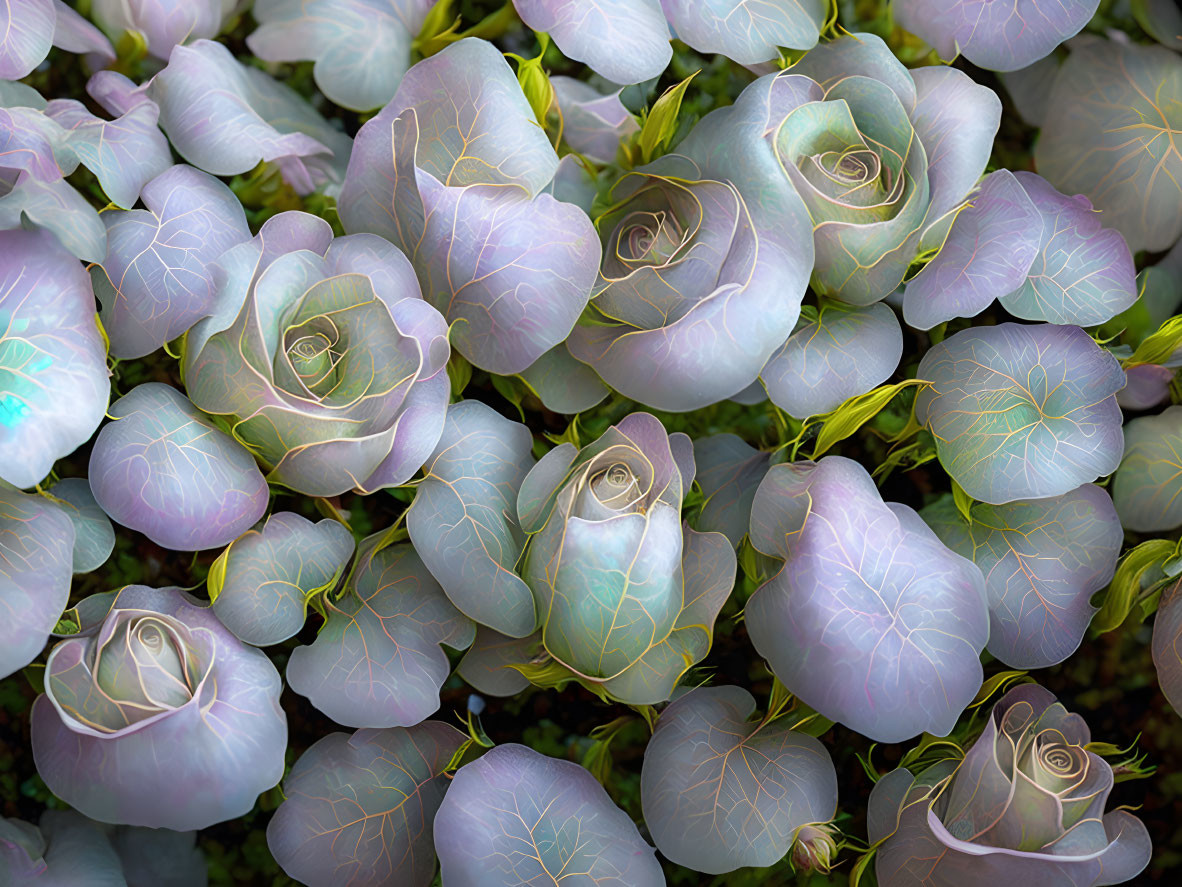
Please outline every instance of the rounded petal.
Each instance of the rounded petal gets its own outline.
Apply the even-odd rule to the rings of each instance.
[[[408,729],[360,729],[352,735],[333,733],[317,741],[300,757],[283,784],[285,799],[267,826],[267,846],[287,874],[310,886],[347,883],[353,887],[380,887],[392,884],[429,887],[435,874],[435,854],[432,842],[432,823],[449,783],[444,771],[454,753],[461,747],[465,736],[445,723],[428,721]]]
[[[772,402],[794,417],[801,419],[829,412],[851,397],[866,393],[887,380],[895,371],[903,352],[902,332],[893,310],[882,303],[862,308],[844,308],[837,304],[826,305],[816,321],[802,324],[762,370],[761,377]]]
[[[419,32],[433,4],[430,0],[398,0],[392,3],[379,0],[315,0],[295,3],[284,0],[254,3],[254,15],[260,26],[246,39],[251,51],[260,58],[274,62],[316,61],[313,70],[317,85],[326,96],[335,103],[355,111],[365,111],[385,105],[391,99],[410,62],[412,40]]]
[[[80,264],[48,233],[8,229],[0,235],[0,478],[20,488],[33,487],[48,474],[54,462],[90,439],[105,413],[110,390],[104,344],[95,321],[91,283]]]
[[[1095,40],[1072,51],[1056,77],[1048,103],[1048,112],[1033,154],[1039,173],[1064,194],[1084,194],[1101,213],[1100,222],[1122,233],[1132,251],[1168,249],[1182,234],[1182,152],[1176,139],[1162,139],[1162,133],[1182,128],[1182,56],[1163,47]]]
[[[758,487],[770,465],[771,454],[754,449],[736,435],[725,433],[695,440],[693,446],[698,470],[697,482],[705,498],[697,523],[697,528],[703,531],[721,532],[737,548],[748,531],[752,504]]]
[[[33,71],[47,55],[52,44],[56,20],[56,12],[52,0],[14,0],[5,3],[0,12],[0,55],[0,78],[7,80],[19,80]]]
[[[969,206],[959,212],[940,251],[906,286],[903,301],[904,319],[911,328],[926,330],[955,317],[974,317],[999,298],[1015,291],[1026,281],[1040,246],[1031,236],[1043,223],[1042,217],[1014,174],[1006,170],[998,170],[985,177]]]
[[[72,552],[75,542],[74,526],[65,509],[39,496],[25,495],[15,491],[0,489],[0,678],[6,677],[27,665],[41,652],[68,601],[70,587]]]
[[[66,478],[53,485],[51,496],[62,501],[62,510],[70,519],[74,527],[75,534],[72,563],[74,573],[86,573],[97,569],[105,563],[113,550],[115,542],[115,532],[108,517],[95,500],[87,480],[83,478]]]
[[[520,744],[498,745],[457,772],[435,818],[434,835],[444,881],[451,887],[512,887],[539,882],[559,872],[574,887],[662,887],[666,880],[653,850],[643,840],[629,817],[614,805],[604,789],[587,770],[574,763],[547,757]]]
[[[828,14],[828,8],[823,0],[794,0],[790,2],[735,0],[661,0],[661,5],[677,38],[700,52],[721,54],[743,65],[752,65],[777,59],[780,47],[795,49],[809,49],[816,44]]]
[[[521,19],[532,29],[549,33],[564,54],[575,61],[583,62],[609,81],[620,84],[638,83],[657,76],[666,68],[672,56],[668,26],[658,0],[513,0]]]
[[[1061,194],[1039,176],[1025,171],[1015,175],[1041,214],[1042,239],[1025,284],[1001,298],[1001,304],[1012,315],[1025,319],[1090,327],[1105,322],[1133,305],[1138,296],[1133,258],[1121,234],[1114,230],[1100,228],[1100,220],[1087,199],[1081,195],[1071,198]]]
[[[101,314],[114,356],[121,359],[142,357],[180,335],[211,310],[214,298],[213,261],[229,248],[251,238],[242,206],[228,187],[215,178],[190,167],[179,165],[170,168],[144,186],[141,197],[148,210],[107,211],[101,217],[107,229],[107,252],[95,277],[96,290],[103,307]]]
[[[118,523],[144,533],[157,544],[176,550],[191,551],[224,546],[259,520],[268,507],[268,485],[250,454],[191,405],[178,391],[160,383],[148,383],[138,386],[110,407],[113,420],[100,431],[92,450],[89,467],[90,487],[99,506]]]
[[[208,887],[207,866],[203,852],[196,846],[197,832],[180,832],[159,828],[125,826],[116,829],[110,840],[119,856],[128,887],[155,885],[159,887]]]
[[[789,851],[799,827],[831,820],[837,808],[837,775],[829,755],[818,740],[775,723],[765,724],[748,720],[756,705],[753,696],[737,686],[695,688],[664,709],[645,751],[640,783],[645,821],[660,852],[674,862],[708,874],[720,874],[745,866],[773,866]]]
[[[1119,432],[1121,414],[1114,395],[1126,384],[1119,363],[1077,326],[1004,324],[961,331],[929,350],[919,365],[917,377],[931,383],[916,396],[916,416],[933,433],[942,465],[973,499],[994,504],[1061,495],[1116,470],[1123,448]]]
[[[1116,394],[1119,405],[1126,411],[1142,411],[1152,409],[1168,399],[1170,386],[1175,376],[1175,369],[1153,364],[1142,364],[1126,368],[1126,387]]]
[[[415,548],[450,600],[467,616],[504,634],[523,638],[536,628],[533,596],[515,571],[525,539],[515,519],[517,491],[533,463],[531,434],[523,425],[505,419],[480,402],[466,401],[449,407],[444,431],[407,516],[407,528]]]
[[[1168,531],[1182,525],[1182,469],[1178,468],[1182,460],[1182,406],[1170,406],[1160,414],[1132,419],[1124,428],[1124,456],[1113,482],[1113,499],[1124,529],[1140,533],[1152,533]]]
[[[511,664],[524,664],[535,656],[540,645],[541,634],[535,634],[522,638],[510,638],[484,626],[478,626],[474,642],[456,668],[456,673],[474,688],[485,695],[503,697],[513,696],[530,686],[529,680],[519,671],[513,668]]]
[[[454,608],[409,544],[372,551],[384,533],[363,541],[358,564],[342,598],[327,603],[328,618],[312,645],[293,650],[286,671],[289,686],[339,723],[357,727],[402,727],[417,724],[440,708],[439,690],[451,670],[441,643],[461,650],[473,642],[474,624]]]
[[[608,396],[610,389],[589,366],[574,359],[566,345],[559,344],[541,356],[529,367],[522,371],[521,377],[536,394],[546,409],[559,413],[576,414],[595,406]]]
[[[1043,3],[1038,0],[1021,0],[1000,4],[979,0],[901,0],[893,7],[897,23],[934,46],[944,59],[952,60],[959,54],[980,67],[997,71],[1012,71],[1029,65],[1049,55],[1060,44],[1080,31],[1092,17],[1099,4],[1099,0],[1063,3]]]
[[[121,0],[94,0],[93,11],[95,19],[105,31],[117,39],[125,30],[137,31],[146,38],[149,52],[157,58],[167,60],[173,47],[191,40],[216,37],[221,26],[224,13],[228,14],[235,4],[221,0],[140,0],[134,4]]]
[[[1111,499],[1102,488],[1087,484],[1063,496],[1034,500],[1021,500],[998,506],[977,504],[971,508],[972,522],[966,524],[957,512],[949,517],[956,522],[951,533],[935,522],[933,528],[949,548],[974,561],[984,574],[990,612],[989,652],[1013,669],[1045,668],[1066,660],[1078,647],[1095,610],[1090,603],[1091,596],[1111,581],[1125,536]]]
[[[754,594],[746,608],[746,623],[753,644],[787,688],[820,713],[878,741],[897,742],[925,732],[946,736],[981,685],[980,653],[989,635],[984,581],[977,566],[946,548],[916,514],[904,505],[883,503],[866,469],[846,458],[829,456],[816,463],[774,466],[761,483],[752,511],[752,540],[758,550],[787,557],[782,570]]]

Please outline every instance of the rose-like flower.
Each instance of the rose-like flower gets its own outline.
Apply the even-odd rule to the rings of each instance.
[[[692,445],[684,434],[668,435],[655,416],[633,413],[583,449],[566,442],[534,463],[529,429],[503,418],[479,402],[465,401],[450,407],[445,430],[407,517],[407,528],[418,554],[456,607],[482,626],[463,674],[478,689],[491,695],[509,695],[520,685],[502,678],[510,664],[527,662],[539,644],[546,650],[559,682],[576,678],[625,703],[646,704],[667,700],[681,675],[708,653],[715,618],[734,585],[735,551],[722,533],[698,533],[681,524],[681,505],[695,475]]]
[[[875,861],[878,880],[883,887],[995,887],[1000,884],[1051,884],[1078,887],[1123,883],[1137,875],[1150,860],[1150,837],[1141,821],[1124,810],[1103,811],[1114,782],[1110,764],[1085,748],[1091,737],[1083,718],[1066,710],[1051,693],[1036,685],[1024,684],[1010,691],[995,705],[985,729],[958,766],[944,761],[915,776],[902,767],[880,780],[871,795],[868,816],[869,839],[873,843],[886,838]]]
[[[276,784],[282,776],[287,735],[285,718],[278,702],[282,682],[266,654],[241,643],[204,607],[180,590],[128,586],[113,597],[104,595],[91,606],[79,606],[82,632],[59,643],[50,654],[45,673],[45,692],[33,705],[32,743],[37,770],[54,793],[89,817],[105,822],[186,830],[202,828],[247,813],[260,793]]]
[[[213,313],[187,334],[185,380],[190,399],[206,412],[230,417],[234,435],[271,469],[269,479],[311,496],[332,496],[354,488],[367,492],[405,482],[425,462],[439,437],[449,396],[447,326],[442,316],[422,299],[411,263],[395,247],[375,235],[363,234],[334,239],[329,225],[317,217],[293,212],[272,217],[253,240],[231,248],[218,259]]]
[[[735,154],[758,149],[749,142],[756,140],[778,160],[778,174],[750,181],[750,189],[764,205],[788,198],[776,193],[793,190],[803,199],[813,223],[816,255],[812,286],[823,294],[856,305],[869,305],[895,291],[919,253],[940,246],[957,211],[985,169],[1002,110],[997,96],[956,69],[940,66],[907,70],[877,36],[858,34],[815,47],[787,71],[762,77],[746,89],[732,109],[722,109],[707,116],[678,150],[697,161],[706,175],[725,176]],[[747,184],[746,176],[732,176],[741,189]]]
[[[744,152],[733,156],[728,178],[715,180],[681,157],[669,157],[623,178],[612,192],[614,204],[598,223],[603,234],[603,258],[591,310],[567,342],[572,354],[593,367],[609,384],[628,396],[663,410],[692,410],[723,400],[752,384],[770,356],[787,339],[798,316],[812,257],[807,218],[803,212],[771,214],[751,205],[731,179],[752,181],[775,170],[761,169],[758,158]]]
[[[542,627],[542,643],[552,657],[577,674],[597,683],[622,701],[650,703],[666,699],[683,672],[709,650],[712,621],[732,587],[735,564],[732,547],[722,534],[694,532],[681,524],[681,504],[694,476],[692,444],[683,434],[668,435],[655,417],[641,413],[629,416],[582,450],[566,443],[548,454],[526,477],[518,497],[518,514],[528,539],[522,576],[533,592]]]

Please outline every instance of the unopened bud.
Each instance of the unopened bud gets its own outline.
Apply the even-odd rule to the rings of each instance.
[[[830,824],[813,824],[804,826],[797,830],[792,850],[792,864],[798,872],[814,872],[828,875],[839,850],[834,836],[836,829]]]

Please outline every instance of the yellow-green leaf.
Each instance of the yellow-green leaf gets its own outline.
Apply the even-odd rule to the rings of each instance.
[[[653,160],[668,146],[677,130],[678,118],[685,91],[698,72],[696,71],[686,79],[665,91],[656,101],[644,119],[638,139],[642,162],[647,163]]]
[[[899,383],[879,387],[865,394],[849,398],[832,412],[821,418],[822,425],[813,450],[811,458],[817,459],[837,443],[851,436],[876,415],[898,394],[907,388],[918,385],[926,385],[925,380],[909,379]]]
[[[232,545],[227,546],[211,565],[206,579],[207,591],[211,603],[215,602],[224,587],[227,560]]]
[[[1141,591],[1142,578],[1151,568],[1159,567],[1175,554],[1177,545],[1169,540],[1155,539],[1140,544],[1125,554],[1118,563],[1113,579],[1105,593],[1100,610],[1093,619],[1091,629],[1094,634],[1101,634],[1115,629],[1123,623]]]
[[[1137,347],[1132,355],[1122,362],[1126,368],[1144,364],[1164,364],[1182,344],[1182,314],[1167,319],[1158,330],[1145,338]]]
[[[963,518],[970,523],[972,522],[971,511],[971,507],[974,501],[953,478],[951,482],[952,493],[955,506]]]

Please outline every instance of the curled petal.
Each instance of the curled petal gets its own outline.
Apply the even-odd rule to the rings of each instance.
[[[562,114],[562,138],[570,148],[592,160],[604,164],[614,162],[621,141],[639,130],[639,125],[620,100],[620,93],[602,94],[585,82],[564,76],[555,76],[550,79],[555,95],[555,100]]]
[[[224,17],[236,6],[227,0],[140,0],[134,4],[122,0],[94,0],[93,11],[95,19],[106,32],[116,38],[125,31],[139,32],[146,39],[148,50],[156,58],[167,60],[173,47],[188,41],[217,37]]]
[[[46,57],[52,44],[56,19],[56,12],[52,0],[12,0],[0,9],[0,77],[6,80],[17,80],[26,76]]]
[[[160,108],[160,124],[177,150],[191,164],[214,175],[232,175],[250,171],[262,161],[277,163],[289,184],[300,193],[309,193],[324,182],[339,182],[352,145],[348,137],[333,128],[295,92],[257,69],[241,65],[222,44],[200,39],[191,45],[174,47],[169,57],[169,65],[152,80],[147,92]]]

